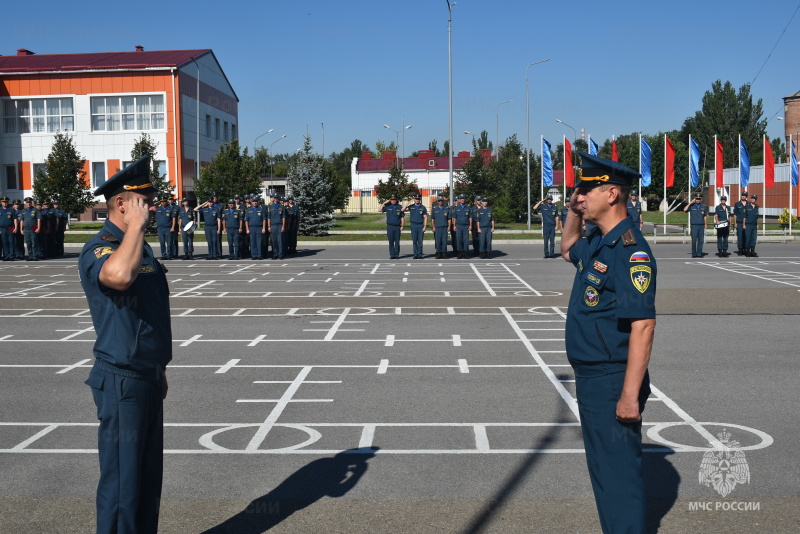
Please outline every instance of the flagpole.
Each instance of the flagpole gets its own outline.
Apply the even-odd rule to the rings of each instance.
[[[764,172],[762,189],[764,198],[763,202],[762,211],[762,236],[766,236],[766,199],[767,195],[766,193],[767,189],[766,184],[766,158],[764,158]],[[762,152],[763,150],[766,157],[766,138],[765,133],[762,137]]]
[[[667,198],[667,188],[666,184],[667,180],[667,163],[666,159],[667,151],[667,136],[668,135],[664,134],[664,196],[664,217],[663,215],[664,223],[663,229],[666,236],[667,228],[666,226],[667,222],[667,213],[669,208],[669,204]]]
[[[714,164],[715,162],[714,171],[714,188],[715,192],[714,205],[715,207],[717,204],[718,198],[717,187],[718,189],[717,182],[717,177],[718,161],[717,156],[718,152],[717,141],[717,136],[715,133],[714,138]],[[723,190],[722,194],[724,194],[724,181],[723,184]]]
[[[792,170],[790,167],[789,184],[789,235],[792,236],[792,223],[793,201],[793,187],[791,179],[792,179]],[[789,144],[789,162],[791,167],[792,163],[793,143],[792,135],[790,133],[789,139],[790,143]]]
[[[692,165],[692,137],[689,133],[689,141],[688,145],[689,153],[689,168],[690,178],[688,183],[689,197],[687,200],[691,204],[693,196],[692,189],[693,189],[691,173]],[[687,229],[691,232],[690,220],[691,216],[687,210]]]
[[[543,135],[540,135],[540,141],[541,155],[542,159],[540,167],[540,191],[541,189],[540,199],[544,199],[544,152]]]
[[[562,179],[563,185],[563,195],[565,199],[566,197],[566,172],[567,164],[566,157],[564,159],[564,168],[563,181]],[[575,147],[571,147],[570,161],[569,164],[572,165],[572,149]],[[566,147],[566,137],[564,134],[563,140],[564,138],[564,142],[563,146]],[[566,155],[566,151],[563,153]],[[574,168],[573,171],[574,173]]]
[[[642,180],[641,176],[642,172],[642,135],[640,132],[639,137],[639,171],[640,177],[639,181],[638,196],[640,203],[641,201],[641,184]]]

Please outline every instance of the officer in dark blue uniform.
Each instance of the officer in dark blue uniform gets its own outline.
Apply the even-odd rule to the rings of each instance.
[[[431,229],[433,233],[435,241],[436,259],[447,259],[447,246],[448,230],[450,226],[450,207],[444,204],[444,197],[439,195],[435,206],[431,210]]]
[[[174,195],[171,195],[169,201],[175,223],[171,231],[172,243],[172,259],[177,258],[179,247],[179,239],[178,239],[181,229],[179,225],[179,220],[180,206],[177,205],[177,200]]]
[[[42,219],[44,227],[40,237],[42,244],[43,256],[47,259],[55,257],[55,226],[56,220],[54,212],[51,206],[50,201],[45,199],[42,203],[41,207],[37,206],[40,210],[42,214]]]
[[[545,199],[538,202],[532,209],[540,209],[542,221],[544,248],[544,259],[558,257],[555,254],[555,235],[557,223],[556,219],[558,212],[557,206],[553,205],[553,197],[548,195]]]
[[[482,197],[477,194],[474,198],[470,211],[470,216],[472,220],[471,227],[473,251],[473,256],[479,256],[480,252],[480,238],[478,230],[477,218],[476,217],[478,210],[482,209]]]
[[[60,207],[60,199],[53,199],[53,213],[55,218],[54,225],[54,233],[55,239],[54,252],[54,256],[59,258],[64,256],[64,238],[69,219],[68,213]]]
[[[262,236],[266,229],[266,213],[264,208],[259,205],[260,201],[260,197],[255,197],[251,199],[251,206],[246,213],[245,224],[246,232],[250,240],[251,259],[255,260],[262,260]]]
[[[404,215],[402,207],[398,205],[398,197],[393,193],[388,199],[382,203],[378,210],[379,213],[386,213],[387,237],[389,244],[390,259],[395,259],[399,258],[400,250],[400,236],[404,226]]]
[[[751,193],[750,199],[745,208],[744,223],[743,222],[745,236],[744,251],[745,256],[750,257],[758,257],[755,248],[757,241],[757,228],[759,216],[759,207],[757,204],[757,195]]]
[[[628,215],[639,229],[641,231],[643,227],[643,224],[641,216],[642,211],[642,207],[641,203],[638,199],[638,195],[635,191],[631,191],[630,195],[630,199],[627,204],[627,211]]]
[[[290,194],[287,198],[286,215],[287,213],[285,253],[290,254],[295,254],[297,251],[297,237],[299,229],[300,215],[300,210],[299,206],[295,204],[295,198]]]
[[[15,211],[9,204],[10,199],[6,196],[0,198],[0,237],[2,241],[2,261],[12,261],[15,255],[14,248],[14,231],[17,225],[17,216]]]
[[[737,255],[742,256],[745,252],[745,241],[746,243],[744,222],[745,214],[748,203],[748,195],[747,191],[741,191],[741,199],[733,207],[733,220],[734,226],[737,230]]]
[[[570,208],[569,209],[570,198],[568,195],[565,199],[563,207],[560,209],[558,217],[557,226],[557,231],[563,231],[563,226],[566,220],[566,218]]]
[[[477,225],[479,238],[480,254],[480,259],[490,259],[492,250],[492,239],[495,228],[495,217],[492,209],[488,207],[489,199],[482,196],[481,203],[481,208],[474,210],[474,218],[473,223]]]
[[[271,203],[267,210],[267,230],[270,234],[270,240],[273,254],[272,258],[275,260],[280,259],[284,259],[283,242],[283,238],[285,234],[286,214],[284,206],[280,202],[280,198],[278,194],[273,194]]]
[[[21,199],[14,199],[13,206],[17,221],[16,230],[14,234],[14,260],[24,260],[24,240],[25,238],[22,231],[23,219],[23,211]]]
[[[459,194],[456,198],[457,204],[451,208],[451,214],[452,228],[455,232],[456,236],[457,259],[467,259],[469,247],[469,235],[472,223],[472,218],[471,207],[465,204],[465,198],[463,194]]]
[[[689,213],[689,218],[691,235],[692,253],[693,258],[697,257],[702,258],[703,254],[702,248],[703,248],[708,211],[707,207],[702,204],[702,195],[697,194],[694,198],[694,202],[686,205],[684,211]]]
[[[626,205],[631,184],[641,175],[619,163],[580,153],[582,160],[582,177],[576,186],[563,232],[561,248],[563,258],[577,267],[569,303],[565,335],[567,357],[575,373],[577,401],[588,467],[603,533],[645,533],[646,501],[642,469],[641,414],[650,391],[648,369],[655,325],[656,261],[644,237],[627,214]],[[597,230],[588,238],[581,238],[582,219],[597,224]]]
[[[727,197],[723,195],[720,199],[721,203],[717,206],[716,206],[714,215],[715,219],[715,228],[717,233],[718,257],[727,257],[731,254],[727,254],[728,244],[728,240],[730,228],[730,221],[731,209],[727,204]]]
[[[405,206],[404,211],[409,213],[413,250],[413,259],[422,259],[423,255],[423,245],[424,233],[427,226],[428,216],[427,208],[421,204],[421,194],[415,193],[413,197],[413,204],[409,204]]]
[[[229,260],[236,260],[240,258],[240,253],[239,242],[242,229],[243,221],[241,217],[241,212],[236,208],[234,199],[229,199],[227,208],[223,212],[222,216],[227,237],[229,253]]]
[[[190,207],[188,199],[184,198],[181,201],[182,205],[178,212],[178,217],[182,238],[184,254],[184,260],[189,260],[193,259],[193,253],[194,249],[193,245],[194,237],[194,227],[189,231],[184,230],[184,229],[188,223],[195,221],[195,215],[194,210]]]
[[[39,237],[42,225],[42,217],[40,212],[34,206],[35,200],[30,197],[25,197],[25,207],[22,211],[21,226],[24,237],[28,257],[26,261],[37,261],[41,258],[40,241]]]
[[[172,258],[176,254],[172,249],[172,237],[171,232],[176,223],[172,209],[169,205],[169,199],[165,197],[160,199],[160,206],[156,208],[155,213],[158,235],[162,260],[167,260]]]
[[[100,422],[98,433],[100,476],[97,492],[97,534],[148,534],[157,532],[163,469],[163,400],[167,395],[166,367],[172,357],[172,334],[166,270],[156,259],[144,236],[154,204],[156,189],[150,182],[149,158],[141,158],[116,174],[95,191],[94,195],[105,195],[109,215],[101,231],[89,240],[81,251],[78,265],[81,284],[85,293],[97,338],[93,350],[95,361],[86,383],[91,389]]]
[[[207,260],[215,260],[221,258],[221,248],[217,246],[219,243],[218,239],[221,232],[221,216],[220,209],[216,207],[212,197],[207,201],[193,210],[199,212],[204,224],[204,228],[208,249]]]

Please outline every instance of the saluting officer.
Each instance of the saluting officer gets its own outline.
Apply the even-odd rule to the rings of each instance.
[[[297,238],[299,229],[300,217],[300,208],[295,203],[295,198],[290,194],[287,198],[286,215],[287,213],[287,221],[286,225],[287,229],[285,246],[287,254],[295,254],[297,251]]]
[[[194,209],[194,211],[199,212],[204,223],[204,228],[208,249],[207,260],[213,260],[220,259],[221,255],[221,250],[218,246],[219,242],[218,239],[221,233],[221,215],[220,210],[215,205],[214,200],[215,194],[207,201]]]
[[[100,476],[97,492],[97,532],[104,534],[148,534],[157,533],[163,471],[163,401],[167,394],[166,366],[172,360],[172,334],[166,270],[156,259],[144,236],[154,204],[156,189],[150,182],[150,167],[145,156],[113,176],[93,193],[105,196],[108,207],[108,217],[101,231],[89,240],[81,252],[78,265],[81,283],[86,296],[97,338],[93,350],[95,361],[86,383],[91,389],[100,422],[98,433]]]
[[[271,194],[272,202],[267,210],[267,221],[268,225],[267,230],[270,234],[270,240],[273,254],[272,258],[275,260],[280,259],[284,259],[283,242],[283,238],[285,231],[286,217],[285,208],[280,202],[280,196],[276,193]]]
[[[252,260],[262,260],[262,236],[266,229],[266,214],[264,208],[259,205],[260,201],[260,197],[255,197],[251,199],[251,206],[246,213],[245,223],[246,233],[249,235],[251,256]]]
[[[692,257],[703,257],[703,251],[704,237],[706,226],[708,211],[707,207],[702,204],[702,195],[698,194],[694,198],[694,202],[686,205],[684,211],[689,213],[690,223]]]
[[[472,227],[472,217],[471,208],[465,204],[465,197],[462,193],[456,197],[457,203],[451,210],[451,228],[456,232],[457,252],[457,259],[467,259],[469,248],[469,234]]]
[[[421,194],[416,192],[413,196],[413,204],[407,204],[404,209],[404,213],[409,211],[413,249],[413,259],[422,259],[423,255],[423,245],[424,233],[427,226],[428,216],[427,208],[421,204]]]
[[[745,234],[745,227],[744,223],[746,208],[748,204],[748,195],[747,191],[742,191],[740,201],[736,202],[733,207],[733,217],[734,226],[737,230],[737,255],[742,256],[745,252],[745,245],[746,241]]]
[[[634,191],[630,191],[630,199],[627,204],[627,211],[628,215],[639,229],[641,231],[643,227],[643,222],[641,216],[642,211],[642,207],[641,203],[638,199],[638,194]]]
[[[656,262],[641,232],[627,214],[626,205],[631,185],[641,175],[619,163],[580,153],[582,160],[582,176],[576,186],[562,236],[561,249],[563,258],[577,267],[569,303],[565,335],[567,357],[575,373],[576,393],[587,463],[603,533],[644,533],[646,526],[646,499],[642,469],[641,414],[650,391],[648,369],[655,328]],[[599,230],[586,238],[581,238],[581,220],[593,221]]]
[[[554,252],[555,250],[555,234],[557,223],[556,221],[558,209],[553,203],[553,197],[549,194],[544,200],[540,200],[533,208],[535,211],[538,207],[540,210],[542,221],[544,248],[544,259],[557,257]]]
[[[450,207],[444,204],[444,197],[439,195],[435,206],[431,210],[431,229],[433,233],[435,241],[436,259],[447,259],[447,246],[448,230],[450,226]]]
[[[190,231],[185,230],[186,225],[190,222],[195,221],[195,214],[191,207],[187,198],[183,198],[181,202],[182,205],[179,210],[178,215],[179,222],[182,235],[183,248],[184,252],[184,260],[192,260],[194,248],[193,245],[195,228]]]
[[[473,256],[479,256],[480,252],[480,238],[478,230],[479,228],[476,217],[478,210],[482,209],[482,196],[476,195],[470,210],[470,216],[472,220],[471,225],[473,252]]]
[[[480,258],[485,259],[490,259],[492,250],[492,237],[495,230],[495,217],[492,209],[488,207],[489,200],[485,197],[481,198],[482,207],[475,212],[475,222],[478,227],[478,233],[480,241]]]
[[[27,261],[38,261],[41,257],[41,253],[39,241],[39,235],[41,231],[42,219],[41,213],[34,206],[34,199],[30,197],[25,197],[25,207],[22,211],[22,224],[21,229],[24,236],[28,256]]]
[[[69,216],[67,212],[60,207],[60,200],[57,198],[53,200],[53,213],[55,217],[54,236],[55,241],[54,250],[54,255],[59,258],[64,256],[64,243],[65,233],[69,220]]]
[[[17,225],[17,216],[15,210],[8,205],[10,200],[6,195],[0,199],[0,237],[2,241],[2,250],[3,254],[2,261],[11,261],[15,258],[14,245],[14,231]]]
[[[235,201],[231,198],[228,202],[228,206],[223,212],[223,220],[228,242],[229,256],[229,260],[236,260],[240,258],[240,250],[239,246],[240,236],[242,229],[243,221],[241,217],[241,213],[235,206]]]
[[[715,208],[714,219],[717,235],[718,257],[727,257],[731,255],[727,253],[728,245],[728,240],[730,228],[730,218],[731,210],[727,203],[727,197],[723,195],[720,199],[720,204]]]
[[[404,216],[403,209],[398,204],[398,198],[396,194],[392,194],[389,199],[383,202],[377,211],[380,213],[386,213],[387,237],[389,244],[390,259],[395,259],[399,258],[400,250],[400,236],[404,226]]]
[[[757,240],[757,227],[759,215],[759,207],[757,204],[757,195],[751,193],[750,200],[745,207],[744,228],[745,237],[744,250],[745,256],[750,257],[758,257],[755,248]]]
[[[176,223],[175,219],[167,197],[160,198],[160,206],[155,209],[155,214],[162,261],[171,259],[176,254],[172,249],[172,237],[171,232]]]

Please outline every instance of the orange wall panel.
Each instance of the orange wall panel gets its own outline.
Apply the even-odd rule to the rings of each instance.
[[[82,169],[85,173],[84,178],[85,184],[88,188],[92,184],[91,179],[90,168],[91,170],[91,163],[88,159],[84,161],[83,169]]]
[[[106,173],[107,175],[107,179],[109,178],[118,172],[118,169],[121,170],[121,160],[117,159],[107,160],[107,169]]]
[[[21,184],[21,189],[26,190],[32,189],[31,172],[31,167],[30,162],[19,162],[18,165],[19,173]]]

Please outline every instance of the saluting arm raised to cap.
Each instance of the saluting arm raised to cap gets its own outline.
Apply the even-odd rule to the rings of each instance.
[[[139,273],[141,268],[145,231],[149,223],[150,213],[148,200],[136,194],[127,201],[115,196],[117,208],[122,215],[122,219],[125,226],[125,237],[116,251],[110,255],[103,265],[99,274],[99,280],[105,287],[119,291],[125,291],[133,284]]]
[[[571,263],[569,255],[570,250],[581,237],[581,232],[583,225],[582,216],[577,207],[577,203],[573,200],[570,204],[566,219],[562,225],[561,252],[562,256],[566,261]]]

